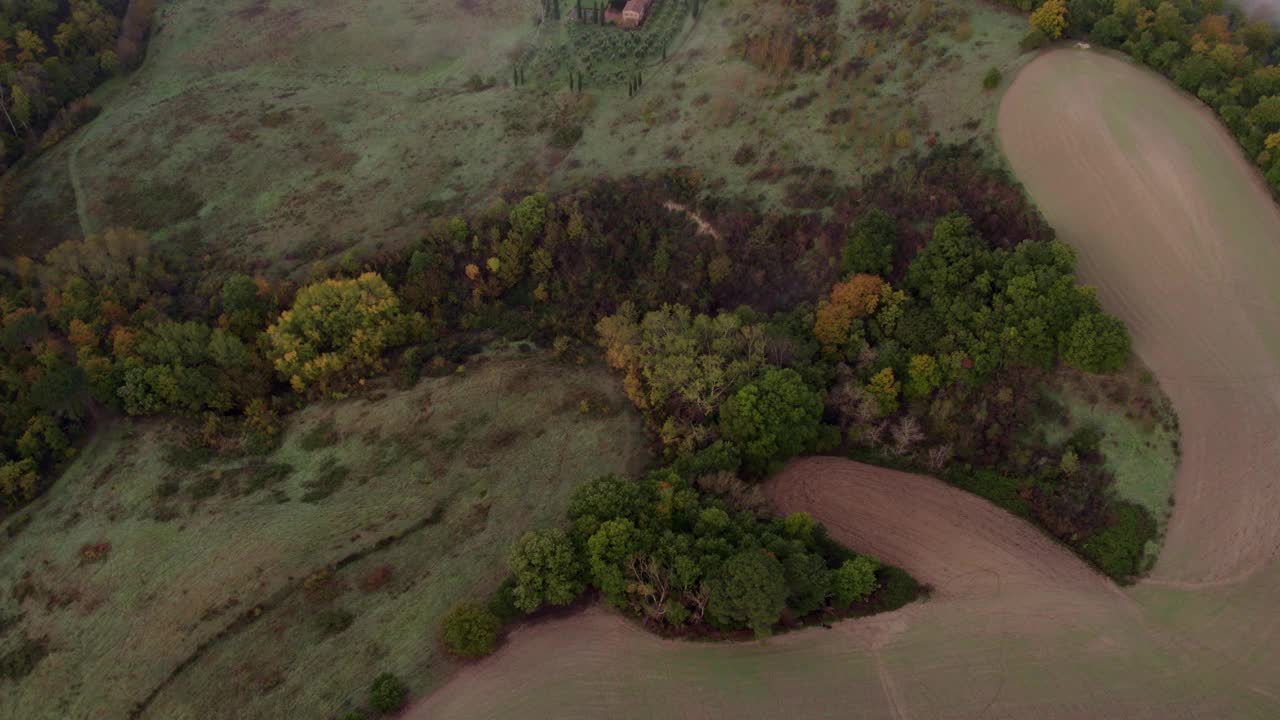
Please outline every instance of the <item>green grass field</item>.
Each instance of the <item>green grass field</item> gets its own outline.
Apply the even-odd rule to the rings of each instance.
[[[43,643],[48,653],[26,677],[6,688],[0,716],[32,718],[121,717],[159,688],[144,718],[328,718],[363,696],[370,679],[386,670],[408,679],[415,695],[428,691],[455,667],[438,649],[434,636],[442,613],[460,599],[485,596],[503,578],[508,546],[526,529],[560,521],[574,485],[599,473],[637,471],[647,460],[647,443],[637,419],[609,374],[535,359],[486,361],[461,376],[427,380],[411,390],[378,393],[368,398],[313,405],[291,418],[283,446],[264,459],[201,461],[194,453],[174,454],[164,424],[114,422],[98,433],[48,495],[27,511],[33,519],[0,547],[0,573],[10,585],[0,599],[0,617],[17,618],[0,639],[0,656],[29,640]],[[109,543],[102,558],[85,547]]]
[[[1054,423],[1043,428],[1047,440],[1052,444],[1061,442],[1079,429],[1090,426],[1101,434],[1100,448],[1106,458],[1106,467],[1115,477],[1114,491],[1121,498],[1138,504],[1148,510],[1156,521],[1162,539],[1173,507],[1172,499],[1179,455],[1176,416],[1157,386],[1139,379],[1140,370],[1130,370],[1126,376],[1098,377],[1063,373],[1060,391],[1052,396],[1066,408],[1067,423]],[[1146,560],[1153,563],[1159,552],[1159,543],[1149,543]]]
[[[1002,67],[1007,77],[1023,60],[1015,47],[1026,20],[988,6],[944,0],[926,4],[841,0],[833,17],[841,40],[826,65],[812,71],[768,71],[746,61],[740,43],[747,34],[785,22],[772,2],[710,2],[696,19],[675,16],[678,0],[660,6],[651,31],[672,38],[665,64],[648,49],[640,61],[624,53],[633,36],[611,28],[582,28],[566,18],[555,27],[540,27],[538,0],[385,0],[317,6],[297,0],[177,0],[164,4],[144,68],[101,89],[105,110],[97,120],[49,152],[16,180],[6,216],[14,252],[37,253],[65,239],[119,225],[139,227],[216,267],[218,263],[288,271],[355,246],[367,250],[414,240],[424,218],[446,211],[479,206],[501,193],[563,187],[589,178],[647,172],[684,164],[699,168],[714,191],[780,205],[793,184],[813,183],[813,167],[831,168],[823,183],[852,183],[928,141],[992,140],[997,92],[982,90],[981,79],[990,67]],[[615,71],[644,60],[643,89],[633,98]],[[513,88],[513,64],[546,57],[549,65]],[[582,95],[568,92],[568,71],[591,67]]]

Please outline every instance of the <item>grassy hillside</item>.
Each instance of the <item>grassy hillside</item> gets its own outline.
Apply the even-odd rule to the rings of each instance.
[[[296,0],[175,0],[162,7],[145,68],[101,92],[109,101],[101,118],[41,158],[28,173],[16,179],[7,219],[14,252],[33,253],[79,235],[127,224],[179,244],[189,253],[266,267],[295,268],[316,256],[414,239],[422,217],[443,208],[479,205],[505,191],[689,164],[701,170],[716,190],[781,204],[796,181],[852,183],[927,142],[990,137],[997,94],[981,87],[989,67],[1015,68],[1025,19],[993,8],[950,0],[924,3],[839,0],[810,15],[769,2],[711,3],[675,33],[665,61],[643,70],[643,87],[635,97],[611,73],[609,41],[561,43],[575,28],[540,26],[538,0],[381,0],[317,5]],[[765,52],[762,39],[824,28],[837,31],[825,55],[798,68]],[[569,71],[590,69],[582,95],[568,93]],[[512,87],[514,64],[530,66],[522,86]]]
[[[389,670],[409,679],[414,694],[427,691],[453,667],[438,651],[434,637],[440,616],[453,602],[490,591],[504,575],[507,549],[526,528],[558,522],[574,485],[598,474],[636,470],[646,461],[646,445],[639,423],[607,373],[537,360],[493,360],[459,375],[424,381],[412,390],[378,393],[365,399],[312,405],[292,418],[282,447],[268,457],[247,460],[203,459],[173,450],[176,433],[161,423],[118,423],[100,432],[50,493],[29,510],[30,524],[9,523],[0,551],[0,573],[12,583],[0,600],[0,652],[6,663],[30,655],[35,668],[8,687],[0,704],[0,716],[37,718],[120,717],[153,696],[143,718],[327,718],[360,697],[374,674]]]

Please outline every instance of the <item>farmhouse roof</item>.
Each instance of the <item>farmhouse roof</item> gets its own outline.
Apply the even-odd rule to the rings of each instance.
[[[652,0],[628,0],[623,9],[623,14],[629,14],[634,13],[640,17],[644,17]]]

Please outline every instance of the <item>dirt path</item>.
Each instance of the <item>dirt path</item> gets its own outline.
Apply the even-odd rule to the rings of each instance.
[[[664,207],[670,211],[682,213],[695,223],[698,228],[699,233],[708,235],[717,240],[721,239],[720,235],[714,227],[702,217],[685,205],[672,201],[668,201],[664,203]]]
[[[454,680],[408,713],[409,718],[667,717],[859,718],[1203,719],[1280,717],[1280,618],[1273,607],[1280,594],[1280,286],[1280,213],[1235,144],[1206,109],[1155,75],[1104,54],[1057,49],[1035,59],[1014,80],[1000,110],[1001,139],[1011,164],[1059,233],[1079,252],[1081,277],[1097,286],[1103,305],[1130,323],[1137,353],[1157,374],[1180,414],[1183,454],[1168,541],[1152,579],[1123,593],[1024,522],[932,479],[821,457],[793,463],[766,486],[783,510],[807,510],[827,524],[835,538],[903,567],[938,590],[935,597],[892,614],[744,645],[718,646],[661,641],[600,610],[522,631],[494,656],[463,670]]]

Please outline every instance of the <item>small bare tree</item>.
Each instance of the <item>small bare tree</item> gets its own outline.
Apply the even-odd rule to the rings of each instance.
[[[898,424],[894,427],[892,433],[894,455],[905,455],[911,450],[913,446],[925,437],[916,418],[909,415],[902,417]]]
[[[628,583],[627,589],[637,607],[646,617],[661,622],[667,612],[668,579],[659,562],[651,557],[637,555],[632,557],[628,564],[628,569],[632,582]]]
[[[884,437],[889,427],[889,421],[870,424],[865,425],[860,435],[860,443],[866,447],[881,448],[884,444]]]
[[[699,582],[695,588],[685,591],[683,597],[685,604],[690,607],[691,613],[689,619],[690,624],[696,625],[701,622],[704,616],[709,598],[709,591],[704,583]]]
[[[720,472],[695,478],[694,483],[700,490],[721,498],[731,509],[741,512],[748,512],[763,520],[772,514],[769,503],[759,485],[746,483],[731,472]]]
[[[951,444],[944,443],[940,445],[935,446],[928,451],[926,461],[927,465],[931,470],[936,471],[942,470],[952,457],[953,451]]]

